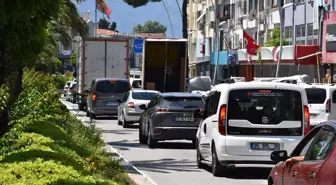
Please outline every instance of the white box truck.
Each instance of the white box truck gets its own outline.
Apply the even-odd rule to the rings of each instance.
[[[92,80],[96,78],[123,78],[128,79],[129,74],[128,73],[129,67],[128,63],[129,57],[129,40],[119,40],[108,38],[98,38],[84,38],[79,44],[76,63],[76,72],[78,95],[78,106],[79,110],[85,110],[86,106],[87,93],[90,88]]]

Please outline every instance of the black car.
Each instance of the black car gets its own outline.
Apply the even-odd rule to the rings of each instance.
[[[139,142],[143,144],[147,143],[150,148],[154,148],[158,141],[171,140],[192,140],[195,144],[197,130],[200,123],[201,119],[197,118],[193,118],[193,112],[195,109],[204,108],[204,104],[201,96],[197,94],[189,93],[160,93],[162,94],[155,95],[147,106],[145,105],[140,105],[140,108],[144,110],[142,114],[140,119],[139,132]]]

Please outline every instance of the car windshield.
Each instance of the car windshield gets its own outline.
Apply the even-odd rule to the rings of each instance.
[[[326,98],[326,90],[322,88],[307,88],[305,89],[306,91],[308,102],[310,104],[323,104],[325,102]]]
[[[132,99],[141,100],[151,100],[153,96],[157,94],[158,93],[152,92],[133,92],[132,95]]]
[[[253,124],[272,125],[276,125],[284,121],[297,121],[301,122],[301,127],[296,128],[277,128],[268,130],[267,133],[261,133],[263,129],[247,127],[245,128],[228,126],[228,133],[234,134],[251,135],[265,134],[272,135],[302,135],[303,112],[302,107],[301,93],[297,91],[287,90],[270,90],[248,89],[243,89],[239,90],[233,90],[229,93],[228,112],[228,122],[236,120],[246,120]]]
[[[170,97],[164,97],[164,100],[162,106],[164,108],[184,108],[203,108],[204,106],[204,105],[203,101],[201,97],[177,97],[174,96]]]
[[[124,93],[129,91],[130,89],[130,85],[128,81],[122,80],[101,80],[103,81],[98,81],[96,87],[96,91],[102,93]]]

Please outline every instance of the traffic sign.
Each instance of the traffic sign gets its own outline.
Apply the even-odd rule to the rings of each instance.
[[[133,47],[133,52],[136,53],[142,53],[143,51],[143,39],[141,38],[137,38],[134,40]]]

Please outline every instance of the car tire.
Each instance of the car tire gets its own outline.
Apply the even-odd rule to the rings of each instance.
[[[156,140],[152,138],[150,130],[148,128],[148,131],[147,144],[149,148],[155,148],[157,144],[157,140]]]
[[[192,144],[196,149],[197,147],[197,143],[196,139],[194,139],[192,140]]]
[[[205,166],[202,162],[202,160],[203,160],[199,149],[198,146],[196,152],[197,166],[198,168],[203,169],[205,168]]]
[[[127,119],[125,117],[122,113],[122,117],[123,119],[122,124],[123,128],[128,128],[129,126],[129,122],[125,120]]]
[[[213,146],[212,149],[212,162],[211,166],[212,168],[212,172],[213,176],[218,177],[219,177],[223,174],[224,168],[220,163],[218,160],[215,146]]]
[[[143,135],[141,127],[141,125],[139,125],[139,143],[142,144],[146,144],[148,139],[145,135]]]
[[[79,103],[78,105],[78,109],[81,111],[85,111],[85,107],[84,104]]]

